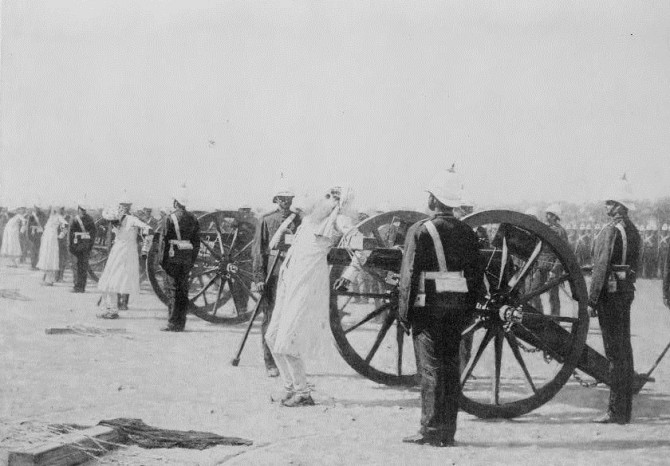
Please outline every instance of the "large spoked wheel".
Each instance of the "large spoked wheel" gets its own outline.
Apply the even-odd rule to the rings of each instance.
[[[96,235],[94,244],[89,256],[88,269],[88,276],[97,283],[105,267],[114,239],[114,234],[112,230],[110,222],[100,217],[95,221]]]
[[[471,324],[463,333],[465,352],[461,377],[462,395],[460,405],[465,411],[482,418],[511,418],[530,412],[550,400],[572,376],[582,352],[588,331],[587,298],[586,286],[579,265],[568,244],[563,241],[547,226],[533,218],[516,212],[499,210],[475,213],[463,220],[475,230],[480,238],[480,252],[485,264],[485,275],[487,291]]]
[[[333,249],[329,257],[332,265],[330,275],[331,288],[330,295],[330,325],[339,352],[347,363],[356,371],[370,380],[389,385],[412,385],[417,382],[415,361],[412,339],[406,336],[398,320],[397,277],[402,257],[402,247],[408,227],[427,216],[421,213],[410,211],[393,211],[371,217],[361,222],[343,237],[337,249]],[[347,289],[334,290],[332,285],[344,274],[349,266],[354,278]]]
[[[258,299],[251,291],[252,275],[252,265],[251,248],[255,232],[256,222],[252,214],[247,214],[235,211],[219,211],[199,216],[200,232],[200,252],[190,275],[189,297],[190,301],[190,312],[209,322],[232,324],[248,320]],[[168,304],[167,287],[167,275],[160,265],[156,243],[154,243],[148,253],[147,262],[148,275],[155,293],[163,303]]]

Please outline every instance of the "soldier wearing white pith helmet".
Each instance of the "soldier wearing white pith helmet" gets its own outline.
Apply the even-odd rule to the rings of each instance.
[[[601,328],[605,352],[609,365],[611,381],[608,411],[594,422],[625,424],[631,421],[634,372],[630,328],[630,311],[635,292],[635,280],[638,267],[641,239],[638,230],[628,217],[628,211],[635,209],[630,184],[624,175],[612,188],[610,193],[603,197],[607,214],[611,219],[595,237],[593,247],[593,269],[588,302],[588,309],[591,316],[597,315]]]
[[[282,262],[296,232],[301,222],[301,215],[291,209],[295,194],[292,188],[282,179],[275,187],[272,201],[277,205],[277,209],[262,216],[256,231],[252,249],[254,284],[257,291],[266,293],[267,299],[264,300],[263,319],[261,328],[263,353],[267,375],[271,377],[277,377],[279,373],[274,359],[265,339],[266,332],[272,316],[277,288],[277,280]],[[276,257],[276,261],[274,269],[267,282],[267,289],[265,289],[265,280]]]
[[[200,251],[200,228],[199,223],[195,215],[187,210],[188,196],[186,185],[182,184],[177,189],[172,198],[174,210],[163,218],[162,235],[156,235],[161,264],[167,275],[167,283],[166,292],[168,299],[168,309],[169,313],[167,326],[161,329],[162,331],[179,332],[184,331],[189,303],[188,291],[189,287],[189,276]]]
[[[658,237],[658,246],[657,248],[658,252],[657,256],[658,264],[658,276],[663,276],[664,271],[668,265],[666,260],[667,256],[670,252],[670,228],[667,223],[663,223],[660,230]]]
[[[411,327],[420,378],[422,402],[421,427],[418,435],[405,438],[403,442],[438,446],[453,446],[456,428],[460,394],[460,357],[459,350],[462,329],[470,322],[479,296],[483,289],[483,267],[480,259],[478,238],[469,226],[454,217],[454,208],[461,206],[459,178],[453,170],[444,170],[437,173],[428,186],[428,208],[435,212],[431,218],[416,223],[406,232],[405,251],[401,267],[399,297],[399,315],[401,320]]]
[[[562,267],[552,250],[546,246],[544,246],[538,258],[538,264],[533,273],[531,289],[536,289],[542,286],[548,281],[561,275]],[[567,233],[560,223],[562,210],[558,204],[552,204],[545,209],[545,218],[548,225],[557,236],[567,244],[568,240]],[[560,310],[559,287],[554,285],[549,291],[550,314],[554,316],[560,315]],[[543,305],[540,295],[530,302],[539,312],[543,312]]]

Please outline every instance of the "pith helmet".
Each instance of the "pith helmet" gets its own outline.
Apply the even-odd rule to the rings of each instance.
[[[461,188],[462,184],[452,165],[452,168],[438,171],[428,184],[426,191],[433,195],[437,200],[446,206],[454,208],[460,206],[463,202],[461,198]]]
[[[183,206],[187,205],[189,201],[188,196],[188,190],[185,183],[181,183],[176,189],[172,196],[172,199],[177,202]]]
[[[284,182],[280,182],[275,186],[274,190],[273,199],[273,203],[277,197],[295,197],[295,191]]]
[[[635,210],[636,206],[632,199],[634,199],[632,186],[624,172],[621,178],[618,178],[609,189],[603,199],[605,202],[612,201],[619,203],[629,210]]]
[[[553,214],[560,219],[562,215],[562,210],[559,204],[555,203],[550,205],[545,209],[545,213],[551,213]]]
[[[668,229],[668,224],[666,223],[665,222],[662,226],[662,230],[665,231],[669,230]]]

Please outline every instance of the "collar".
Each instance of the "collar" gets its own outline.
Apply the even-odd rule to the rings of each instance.
[[[439,218],[455,218],[455,217],[452,211],[451,213],[448,212],[443,212],[439,211],[441,212],[435,212],[431,217],[432,219]]]

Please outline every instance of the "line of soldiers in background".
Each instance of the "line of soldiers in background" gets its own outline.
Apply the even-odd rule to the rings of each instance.
[[[650,223],[646,225],[638,227],[642,240],[640,263],[640,268],[638,277],[651,279],[662,278],[670,244],[670,227],[668,223],[664,223],[660,228]],[[568,234],[568,239],[573,248],[576,257],[580,265],[592,265],[592,247],[594,239],[603,226],[599,224],[580,224],[568,222],[563,224]]]
[[[17,214],[23,216],[25,227],[21,229],[20,237],[21,255],[17,262],[22,263],[30,263],[31,269],[36,270],[44,227],[48,219],[50,209],[34,206],[30,208],[21,207],[10,209],[0,206],[0,248],[2,244],[3,232],[8,221]],[[59,270],[55,277],[58,282],[62,281],[64,272],[70,261],[70,255],[68,249],[68,232],[59,239]],[[153,216],[154,212],[151,208],[146,207],[132,212],[138,218],[153,227],[158,225],[165,212],[161,211],[158,218]],[[112,245],[104,243],[111,240],[107,234],[107,221],[97,226],[100,232],[96,239],[96,244],[108,248]],[[68,209],[60,206],[59,211],[68,224],[77,214],[76,208]],[[89,210],[90,215],[94,218],[100,218],[102,209]],[[141,242],[137,242],[141,247]]]

